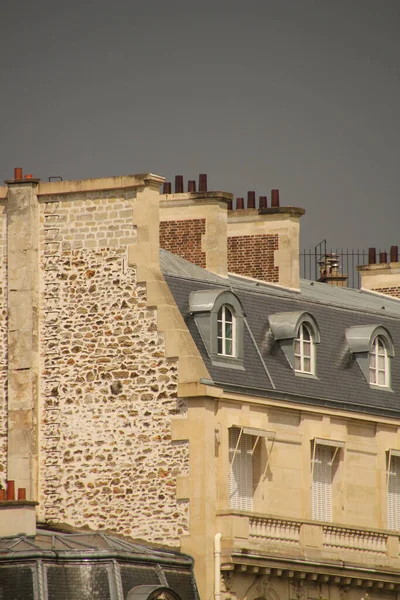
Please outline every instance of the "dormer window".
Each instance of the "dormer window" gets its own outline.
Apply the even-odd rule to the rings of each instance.
[[[315,319],[310,313],[303,311],[294,311],[271,314],[268,318],[271,330],[276,341],[278,341],[285,355],[288,362],[295,374],[308,377],[316,377],[316,346],[320,341],[320,337],[318,325]]]
[[[218,312],[217,327],[218,349],[218,354],[225,356],[234,356],[235,344],[235,317],[232,308],[227,305],[222,305]]]
[[[313,374],[314,372],[314,358],[315,354],[314,343],[311,328],[306,322],[302,322],[297,331],[297,336],[294,341],[295,368],[295,372]]]
[[[371,385],[375,385],[381,387],[389,387],[390,383],[390,365],[387,346],[385,339],[382,335],[377,335],[372,342],[369,357],[369,380]]]
[[[193,314],[196,325],[213,366],[225,367],[243,370],[243,358],[244,312],[239,298],[232,292],[225,289],[211,289],[192,292],[189,299],[189,312]]]
[[[390,370],[390,361],[394,354],[394,345],[389,331],[381,325],[364,325],[349,327],[345,332],[348,348],[354,357],[371,388],[377,388],[383,390],[391,391]]]

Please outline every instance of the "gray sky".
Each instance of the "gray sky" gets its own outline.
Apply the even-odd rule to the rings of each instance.
[[[269,198],[271,188],[280,188],[281,203],[304,207],[307,213],[302,219],[302,247],[312,247],[326,237],[329,246],[359,247],[399,245],[400,189],[399,159],[400,123],[398,116],[400,104],[400,7],[399,0],[338,0],[190,1],[55,0],[10,0],[1,4],[0,67],[1,84],[0,157],[0,181],[11,177],[15,165],[45,180],[53,174],[72,179],[152,171],[173,180],[175,173],[191,179],[208,172],[209,189],[222,189],[243,197],[250,188]]]

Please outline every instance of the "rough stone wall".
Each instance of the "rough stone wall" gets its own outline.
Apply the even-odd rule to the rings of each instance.
[[[279,282],[279,267],[275,266],[274,261],[274,251],[279,249],[278,234],[264,234],[262,235],[234,236],[228,238],[228,271],[234,273],[270,282]]]
[[[6,478],[7,460],[7,374],[8,363],[7,354],[7,344],[8,340],[7,329],[7,277],[6,254],[7,250],[6,245],[6,204],[1,202],[0,207],[0,482],[4,487]]]
[[[205,219],[193,219],[189,220],[173,221],[160,222],[160,246],[166,250],[171,252],[195,264],[204,268],[206,267],[206,253],[202,251],[202,237],[206,231]]]
[[[396,298],[400,298],[400,287],[398,286],[390,286],[392,287],[387,287],[375,288],[374,291],[384,294],[392,296]]]
[[[171,442],[171,418],[182,414],[177,399],[178,361],[165,358],[164,341],[158,331],[156,310],[147,308],[145,286],[136,284],[135,269],[127,267],[125,244],[136,242],[136,231],[132,218],[132,202],[130,198],[112,198],[107,194],[98,199],[73,198],[66,202],[46,202],[42,208],[43,236],[42,243],[43,317],[42,394],[43,402],[41,483],[41,519],[113,531],[136,538],[177,546],[181,535],[188,532],[188,503],[176,501],[176,477],[188,473],[188,442]]]

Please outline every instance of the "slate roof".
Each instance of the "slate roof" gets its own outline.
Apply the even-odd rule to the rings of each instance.
[[[400,418],[400,300],[365,291],[340,288],[317,282],[301,281],[300,291],[294,291],[239,276],[220,277],[162,250],[161,255],[161,265],[165,278],[205,363],[214,383],[224,389],[258,396],[283,397],[289,402],[321,405],[396,418]],[[193,291],[219,288],[232,290],[241,300],[252,336],[244,329],[244,371],[213,366],[201,338],[193,317],[188,310],[189,295]],[[311,313],[318,323],[321,341],[317,346],[316,379],[295,374],[288,362],[279,343],[273,339],[268,320],[269,314],[301,310]],[[371,388],[357,362],[348,350],[345,338],[345,328],[359,325],[382,325],[390,332],[396,351],[391,361],[391,390]]]

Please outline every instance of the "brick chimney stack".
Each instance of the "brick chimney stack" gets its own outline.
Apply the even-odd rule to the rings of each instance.
[[[376,259],[377,253],[375,248],[369,248],[368,259],[369,264],[357,267],[361,277],[361,285],[362,289],[369,290],[392,296],[400,299],[400,267],[398,247],[395,245],[390,247],[389,259],[386,251],[379,252],[379,264]]]
[[[268,282],[276,283],[286,287],[299,289],[300,283],[299,250],[299,225],[300,217],[305,213],[304,209],[291,206],[281,208],[279,198],[279,190],[273,189],[271,193],[271,207],[268,207],[267,196],[260,196],[258,209],[255,205],[255,191],[248,192],[248,201],[245,209],[243,198],[237,198],[236,210],[228,211],[228,271]]]
[[[184,193],[184,182],[182,176],[176,176],[175,193],[164,193],[160,198],[160,246],[165,249],[184,258],[189,261],[222,276],[227,276],[227,216],[228,206],[232,199],[232,195],[221,191],[207,191],[207,174],[200,174],[198,188],[196,193],[196,181],[188,180],[188,191]],[[171,189],[167,181],[163,188],[164,192]]]

